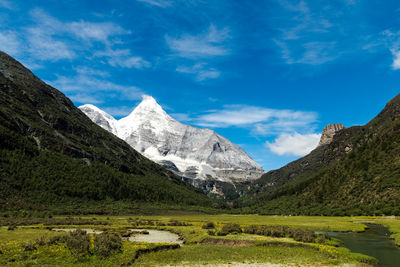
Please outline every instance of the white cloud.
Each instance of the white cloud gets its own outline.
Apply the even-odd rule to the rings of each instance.
[[[83,94],[75,94],[73,95],[68,96],[70,99],[76,103],[85,104],[97,104],[105,102],[91,95]]]
[[[197,35],[193,35],[185,34],[177,38],[174,38],[167,35],[165,38],[170,49],[174,52],[181,57],[194,59],[228,55],[231,52],[224,45],[225,41],[230,38],[230,32],[228,28],[224,28],[219,31],[214,25],[210,25],[210,26],[207,32]]]
[[[317,120],[317,114],[313,112],[271,109],[261,107],[242,105],[233,105],[229,106],[225,106],[225,109],[212,111],[195,119],[196,124],[205,127],[215,127],[219,128],[228,127],[240,127],[251,128],[253,133],[259,135],[270,135],[284,132],[301,131],[309,131]]]
[[[154,6],[161,7],[167,7],[172,5],[172,1],[168,0],[136,0],[139,2],[143,2]]]
[[[319,142],[321,135],[313,133],[314,134],[305,134],[303,135],[296,132],[290,134],[286,133],[282,134],[276,139],[272,142],[274,143],[266,142],[266,146],[274,153],[278,155],[285,155],[302,156],[306,155],[316,148]]]
[[[106,93],[111,93],[118,94],[119,97],[124,99],[135,100],[141,99],[143,92],[141,89],[135,86],[117,84],[109,81],[101,77],[97,77],[93,75],[79,73],[75,76],[68,77],[64,76],[58,76],[56,80],[52,81],[48,81],[48,83],[58,89],[71,95],[85,94],[89,94],[93,95],[101,92]],[[102,101],[102,100],[96,97],[97,101]]]
[[[308,42],[303,45],[304,49],[304,51],[301,57],[296,62],[296,63],[300,63],[314,65],[318,65],[326,63],[333,60],[337,58],[340,53],[337,53],[336,44],[336,42]]]
[[[53,38],[52,35],[46,32],[44,28],[29,28],[28,31],[28,37],[27,37],[29,44],[28,43],[30,53],[36,58],[40,60],[44,60],[57,61],[63,59],[72,59],[76,57],[76,54],[70,46],[66,42]]]
[[[103,51],[99,51],[94,54],[95,57],[106,57],[109,64],[114,67],[135,68],[139,69],[146,68],[150,67],[151,66],[150,62],[147,61],[140,57],[131,55],[131,51],[128,49],[119,49],[115,50],[110,49]]]
[[[21,49],[21,45],[16,33],[12,31],[2,31],[4,32],[0,32],[0,49],[10,55],[15,56],[20,53]]]
[[[187,66],[179,66],[176,70],[176,71],[184,73],[191,74],[195,75],[195,80],[200,82],[205,80],[218,78],[219,77],[221,73],[217,69],[210,67],[206,67],[208,66],[204,63],[198,63],[194,65],[189,67]]]
[[[172,116],[171,117],[179,121],[180,122],[189,122],[193,119],[187,114],[183,113],[172,113],[168,115]]]
[[[100,49],[107,49],[107,53],[102,52],[104,57],[109,57],[109,64],[120,67],[132,67],[141,68],[150,64],[136,55],[136,57],[130,55],[131,53],[129,49],[115,50],[125,52],[119,56],[112,57],[107,54],[113,52],[112,46],[118,44],[123,44],[120,37],[131,34],[131,32],[112,22],[91,22],[82,20],[78,21],[66,22],[61,21],[42,10],[37,8],[30,11],[30,15],[35,20],[36,24],[24,29],[28,50],[32,56],[38,60],[45,60],[56,61],[64,59],[73,59],[84,54],[94,54]]]
[[[396,70],[400,69],[400,51],[392,51],[394,57],[392,65],[392,67],[395,71]]]
[[[90,41],[97,41],[102,42],[107,44],[111,42],[111,38],[114,36],[129,34],[132,32],[124,29],[115,23],[107,22],[98,23],[88,22],[82,20],[78,22],[65,23],[65,30],[78,37],[85,40]]]
[[[393,60],[391,66],[393,70],[397,70],[400,69],[400,31],[394,31],[390,29],[384,30],[381,34],[383,37],[386,47],[389,48],[393,56]]]

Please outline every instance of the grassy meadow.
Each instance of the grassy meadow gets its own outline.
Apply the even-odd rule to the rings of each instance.
[[[362,231],[367,227],[360,222],[373,222],[383,224],[389,228],[398,242],[400,238],[400,220],[369,217],[324,217],[290,216],[226,215],[184,214],[178,215],[144,216],[94,216],[39,218],[16,218],[6,217],[0,218],[0,266],[7,266],[121,266],[190,266],[244,263],[250,264],[263,263],[321,266],[352,264],[375,265],[377,261],[369,256],[353,253],[341,246],[340,241],[323,235],[315,235],[313,231]],[[132,242],[126,239],[131,235],[130,228],[164,230],[177,234],[183,242],[180,246],[163,243]],[[55,228],[90,229],[104,232],[103,239],[97,234],[87,233],[73,237],[71,233],[54,231]],[[104,248],[101,240],[109,245]],[[118,236],[119,240],[112,240],[113,236]]]

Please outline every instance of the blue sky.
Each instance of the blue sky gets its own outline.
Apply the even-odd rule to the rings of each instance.
[[[305,154],[318,142],[319,134],[326,124],[339,122],[347,126],[365,124],[379,112],[389,100],[399,92],[400,82],[400,2],[393,0],[337,0],[333,1],[289,0],[244,1],[224,0],[213,1],[199,0],[104,0],[90,1],[80,0],[56,1],[48,0],[22,1],[0,0],[0,49],[17,58],[38,76],[70,97],[76,105],[91,103],[119,118],[128,114],[140,100],[143,94],[152,95],[170,115],[182,122],[201,127],[211,128],[242,147],[266,170],[277,168]]]

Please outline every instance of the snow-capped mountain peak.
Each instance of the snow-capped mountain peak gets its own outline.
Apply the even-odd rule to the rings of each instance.
[[[114,119],[111,115],[107,113],[95,106],[91,104],[86,104],[79,107],[79,109],[85,113],[91,120],[103,128],[112,133],[115,135],[118,135],[117,130],[117,120]]]
[[[202,129],[180,123],[168,115],[152,96],[144,96],[142,101],[128,116],[117,121],[108,114],[91,105],[85,105],[79,108],[95,122],[105,129],[114,133],[129,144],[139,152],[151,159],[164,165],[187,178],[205,180],[211,179],[228,182],[249,180],[259,178],[264,171],[261,167],[248,156],[241,148],[209,129]]]

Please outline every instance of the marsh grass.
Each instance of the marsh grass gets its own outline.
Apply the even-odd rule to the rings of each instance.
[[[0,227],[0,266],[9,265],[18,266],[22,265],[33,266],[52,265],[65,266],[117,266],[133,264],[139,266],[151,266],[158,262],[162,264],[177,264],[182,265],[186,263],[197,264],[212,262],[216,263],[241,262],[260,262],[306,264],[319,264],[372,263],[372,259],[363,255],[352,253],[345,248],[337,247],[338,243],[324,240],[321,244],[300,242],[287,236],[281,237],[274,237],[262,235],[241,233],[237,231],[228,231],[227,236],[217,236],[216,232],[226,229],[240,228],[242,230],[251,225],[258,226],[282,226],[300,229],[304,231],[322,230],[361,231],[366,227],[362,224],[352,222],[368,219],[364,217],[295,217],[243,215],[204,215],[187,214],[189,215],[147,216],[85,216],[72,218],[64,217],[52,218],[61,221],[69,220],[89,223],[82,225],[57,225],[57,228],[80,228],[100,230],[108,234],[129,234],[131,228],[140,228],[166,230],[177,234],[186,241],[183,246],[175,250],[157,251],[159,246],[163,246],[168,249],[169,244],[152,244],[148,243],[123,241],[120,249],[111,249],[111,253],[107,257],[94,250],[96,235],[89,234],[89,254],[78,256],[69,249],[64,239],[68,237],[69,233],[51,231],[52,225],[45,225],[41,223],[33,225],[22,225],[12,231],[8,231],[6,226]],[[207,244],[200,243],[210,238],[232,240],[231,244],[242,244],[244,247],[228,247],[226,241],[211,241]],[[22,245],[30,241],[34,242],[35,249],[26,251]],[[209,222],[213,222],[215,229],[203,229]],[[147,252],[137,256],[139,250]],[[107,224],[97,224],[97,222],[107,222]],[[399,225],[392,223],[394,228]],[[133,262],[134,257],[139,257]],[[212,245],[213,242],[220,245]]]

